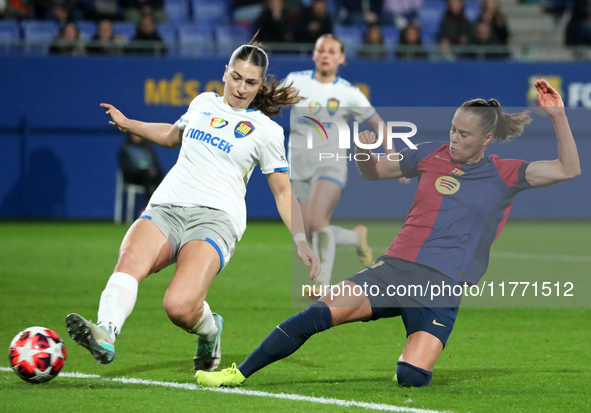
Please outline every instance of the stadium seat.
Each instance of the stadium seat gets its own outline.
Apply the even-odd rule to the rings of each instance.
[[[38,21],[30,20],[21,22],[21,26],[23,35],[23,39],[25,42],[25,53],[35,55],[44,55],[48,54],[50,45],[57,35],[59,31],[58,23],[51,21]]]
[[[464,2],[465,10],[465,14],[469,21],[470,20],[472,23],[476,22],[476,18],[477,19],[481,9],[481,5],[479,1],[471,0],[465,0]]]
[[[326,2],[327,6],[327,10],[333,20],[334,21],[338,19],[339,17],[340,12],[341,8],[341,0],[327,0]]]
[[[77,21],[76,23],[78,27],[81,34],[83,40],[86,42],[90,41],[96,33],[97,31],[97,23],[92,21]]]
[[[157,31],[163,40],[165,44],[168,51],[168,56],[174,56],[178,55],[178,51],[177,30],[176,26],[172,24],[158,24],[157,27]]]
[[[127,224],[131,224],[135,217],[135,207],[136,195],[141,194],[145,194],[145,189],[143,186],[125,183],[121,169],[117,170],[116,185],[115,203],[114,214],[114,224],[121,224],[123,217],[123,203],[124,195],[127,194],[126,201],[126,210],[125,221]]]
[[[177,26],[183,24],[187,22],[189,18],[189,9],[190,11],[188,0],[167,0],[164,2],[165,6],[165,11],[167,15],[169,23]]]
[[[183,25],[178,28],[179,47],[180,45],[179,55],[185,57],[198,57],[209,56],[213,54],[215,49],[212,31],[207,27],[200,27],[193,25]]]
[[[193,0],[193,22],[198,25],[206,25],[210,27],[214,27],[217,25],[223,25],[228,23],[230,14],[227,6],[225,2],[219,0],[214,2],[202,0]]]
[[[384,39],[384,44],[390,46],[390,47],[395,46],[399,43],[399,32],[397,28],[393,26],[382,26],[381,28]]]
[[[358,48],[363,42],[363,32],[361,28],[353,26],[340,26],[334,25],[334,34],[340,38],[344,42],[345,46],[345,50],[346,54],[350,57],[355,57]]]
[[[20,39],[19,30],[19,24],[15,21],[0,21],[0,50],[4,53],[10,53],[17,52],[19,47],[17,43]]]
[[[113,24],[113,31],[115,35],[119,35],[123,38],[125,42],[127,42],[132,38],[133,38],[136,32],[136,27],[133,23],[122,21],[114,21]]]
[[[423,3],[419,11],[419,17],[421,24],[421,30],[423,43],[427,45],[437,44],[437,32],[445,11],[446,6],[446,2],[430,0]]]
[[[216,43],[217,41],[218,55],[227,57],[240,45],[248,43],[251,37],[251,30],[243,27],[223,26],[219,26],[214,28]]]

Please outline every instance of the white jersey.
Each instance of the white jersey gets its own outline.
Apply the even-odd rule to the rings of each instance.
[[[372,117],[376,112],[366,97],[359,89],[340,77],[333,83],[321,83],[314,79],[314,70],[289,73],[283,84],[288,85],[293,82],[293,86],[300,90],[299,95],[307,98],[292,106],[290,117],[291,128],[289,146],[290,176],[292,180],[305,180],[310,179],[318,167],[331,165],[346,170],[347,162],[342,160],[337,162],[336,156],[347,156],[347,150],[339,148],[337,127],[333,123],[327,122],[323,123],[328,139],[323,139],[315,133],[313,140],[313,149],[307,149],[307,137],[310,121],[302,116],[307,116],[311,118],[340,118],[347,121],[351,114],[357,122],[361,123]],[[319,163],[319,153],[331,153],[335,155],[334,159],[324,159]]]
[[[204,206],[221,210],[228,214],[240,240],[246,228],[246,207],[245,202],[246,186],[254,167],[258,164],[264,174],[289,170],[285,154],[283,129],[261,112],[250,109],[237,109],[223,103],[223,98],[213,93],[202,93],[192,101],[187,111],[181,118],[178,125],[179,129],[183,130],[182,145],[177,162],[169,172],[150,199],[150,205]]]

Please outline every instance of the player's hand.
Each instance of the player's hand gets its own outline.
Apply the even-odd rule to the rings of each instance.
[[[359,142],[365,144],[374,144],[378,141],[376,135],[373,131],[365,130],[358,134]],[[368,153],[372,151],[366,149],[360,148],[356,146],[355,148],[356,152],[364,152]]]
[[[121,131],[126,133],[130,131],[128,129],[126,126],[128,120],[117,108],[110,104],[102,103],[99,105],[107,110],[106,114],[112,118],[109,122],[110,125],[116,127]]]
[[[306,241],[300,241],[297,245],[297,249],[298,255],[307,267],[310,267],[310,279],[315,279],[319,274],[321,270],[321,266],[319,257],[310,249]]]
[[[542,109],[551,117],[565,113],[564,104],[562,99],[558,92],[544,79],[539,79],[535,81],[534,85],[538,93],[538,100]]]

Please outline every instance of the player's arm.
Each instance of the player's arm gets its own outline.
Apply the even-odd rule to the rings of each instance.
[[[387,127],[386,122],[384,122],[380,115],[376,112],[371,118],[367,120],[368,124],[372,127],[376,134],[378,134],[381,127],[382,131],[382,136],[384,137],[383,146],[384,150],[387,155],[392,154],[397,152],[392,141],[392,148],[390,149],[387,148],[386,140],[387,134]],[[405,177],[399,177],[399,182],[405,184],[410,183],[410,179]],[[376,178],[379,179],[390,179],[388,178]],[[395,161],[391,161],[389,162],[400,163]]]
[[[124,115],[115,107],[111,104],[101,103],[101,107],[107,109],[106,114],[111,117],[109,124],[117,128],[121,131],[127,133],[131,133],[160,146],[170,148],[174,148],[180,146],[182,142],[182,131],[178,127],[178,120],[175,124],[163,123],[150,123],[129,119]]]
[[[550,117],[554,125],[555,130],[558,143],[558,159],[550,161],[541,161],[531,162],[528,166],[525,172],[525,179],[534,187],[540,187],[550,185],[579,176],[581,172],[580,163],[577,149],[569,124],[565,111],[564,104],[559,94],[544,80],[539,79],[534,84],[538,93],[538,99],[542,108]]]
[[[392,142],[392,148],[388,149],[386,144],[387,128],[386,122],[384,122],[380,115],[376,112],[372,117],[367,120],[367,123],[372,127],[377,137],[381,128],[382,130],[382,136],[384,137],[383,146],[384,149],[387,154],[395,153],[394,145]]]
[[[311,267],[310,278],[313,279],[320,273],[320,261],[316,254],[310,249],[306,240],[304,225],[299,205],[296,198],[291,189],[288,172],[274,172],[266,175],[268,180],[269,186],[274,196],[278,211],[285,225],[290,232],[296,243],[298,254],[306,266]]]
[[[396,159],[391,160],[384,156],[378,158],[371,150],[359,148],[355,146],[356,153],[361,154],[361,153],[369,155],[367,156],[356,156],[356,165],[362,177],[369,180],[397,179],[403,177],[402,171],[400,167],[400,162]],[[374,132],[367,131],[359,132],[359,139],[361,143],[368,144],[375,143],[377,140]]]

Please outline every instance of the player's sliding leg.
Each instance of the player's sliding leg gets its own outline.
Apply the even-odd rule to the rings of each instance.
[[[97,325],[75,313],[66,316],[66,328],[72,339],[87,349],[96,360],[98,364],[107,364],[113,361],[115,354],[114,343],[118,336],[127,317],[131,314],[136,302],[139,282],[149,274],[158,271],[168,263],[171,249],[167,240],[154,224],[146,219],[140,219],[133,224],[128,231],[123,241],[120,249],[119,260],[100,298]]]
[[[288,318],[275,328],[251,354],[237,367],[233,366],[220,372],[212,372],[198,371],[196,375],[197,381],[205,387],[216,387],[225,386],[232,387],[240,385],[251,375],[269,364],[288,356],[301,347],[312,335],[326,330],[333,326],[349,322],[368,319],[371,315],[371,305],[367,296],[346,296],[342,287],[343,294],[332,297],[328,295],[301,311]],[[345,281],[339,285],[341,286],[348,282],[353,287],[353,282]]]
[[[208,242],[200,240],[193,240],[184,245],[179,254],[175,273],[164,298],[164,307],[168,316],[173,323],[187,331],[198,336],[196,353],[194,359],[194,369],[199,370],[214,370],[219,366],[221,358],[221,336],[223,329],[223,318],[218,314],[212,312],[209,305],[205,300],[208,291],[213,279],[220,269],[221,265],[220,257],[216,249]]]
[[[195,374],[199,383],[207,387],[234,386],[240,385],[253,373],[271,363],[286,357],[296,351],[312,335],[332,327],[332,319],[331,312],[325,302],[317,301],[307,308],[291,316],[274,329],[257,348],[247,358],[238,368],[233,367],[214,373],[208,373],[200,370]]]
[[[432,378],[432,369],[443,349],[443,344],[441,340],[435,336],[425,331],[418,331],[411,334],[407,337],[407,342],[397,364],[397,372],[395,378],[401,386],[416,387],[424,387],[429,386]]]

